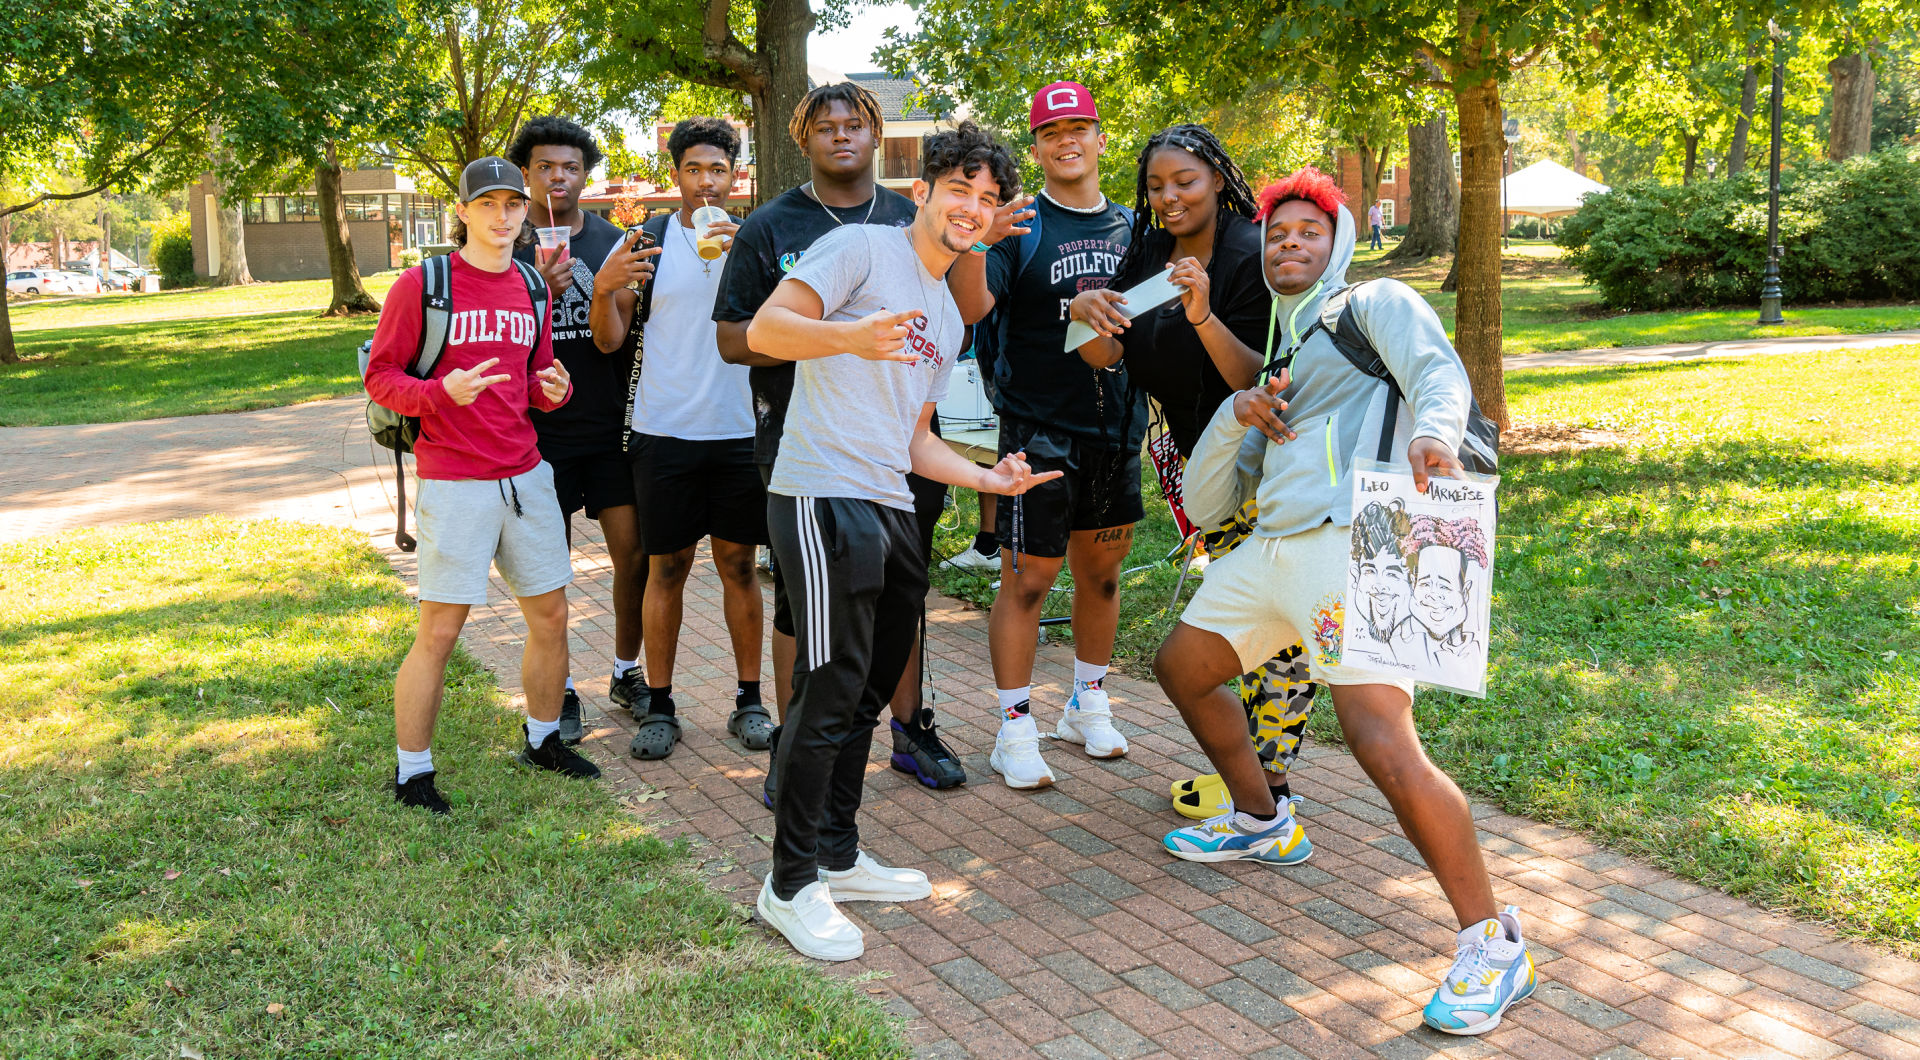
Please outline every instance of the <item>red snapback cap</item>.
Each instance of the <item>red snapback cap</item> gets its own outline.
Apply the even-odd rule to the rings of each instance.
[[[1074,118],[1098,121],[1099,116],[1091,94],[1085,86],[1071,81],[1059,81],[1043,87],[1034,95],[1030,110],[1030,131],[1057,120]]]

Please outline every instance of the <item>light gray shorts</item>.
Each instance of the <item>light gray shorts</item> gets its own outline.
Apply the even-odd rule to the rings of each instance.
[[[416,520],[419,600],[452,604],[483,605],[488,602],[489,566],[495,566],[515,597],[534,597],[568,585],[572,579],[571,557],[550,465],[543,461],[532,470],[507,480],[421,480],[414,505]]]

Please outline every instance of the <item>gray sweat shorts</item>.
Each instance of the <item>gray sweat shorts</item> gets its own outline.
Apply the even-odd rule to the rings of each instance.
[[[515,597],[535,597],[565,586],[572,581],[571,557],[550,465],[543,460],[533,470],[506,480],[420,480],[415,503],[419,600],[481,606],[488,602],[489,566],[495,566]]]

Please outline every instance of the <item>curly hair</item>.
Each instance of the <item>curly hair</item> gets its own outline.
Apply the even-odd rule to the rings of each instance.
[[[668,137],[666,147],[674,166],[678,166],[688,150],[695,146],[706,145],[718,148],[727,155],[729,162],[736,162],[742,140],[726,119],[715,117],[693,117],[677,122]]]
[[[819,86],[809,91],[795,107],[789,125],[789,134],[795,143],[804,146],[808,130],[818,113],[826,110],[835,102],[843,103],[854,113],[870,124],[877,142],[885,125],[877,97],[869,90],[851,81],[843,81]]]
[[[1490,566],[1486,537],[1476,518],[1466,517],[1451,520],[1432,515],[1420,514],[1411,517],[1410,526],[1402,546],[1411,572],[1417,575],[1420,550],[1430,547],[1441,547],[1455,550],[1460,558],[1460,576],[1464,580],[1470,560],[1485,569]]]
[[[584,169],[590,172],[598,166],[604,157],[591,132],[575,122],[554,115],[546,115],[534,118],[523,125],[506,151],[504,156],[515,165],[523,169],[529,166],[533,149],[540,146],[554,146],[571,147],[580,151]]]
[[[1009,149],[993,135],[969,119],[951,130],[938,130],[927,134],[922,140],[923,168],[922,179],[930,185],[957,168],[970,180],[984,166],[999,187],[1001,203],[1010,202],[1021,193],[1018,167]]]
[[[1348,201],[1333,178],[1312,166],[1306,166],[1264,187],[1257,196],[1258,210],[1255,220],[1264,222],[1281,204],[1291,201],[1307,201],[1327,215],[1330,223],[1337,224],[1338,208]]]
[[[1385,551],[1403,559],[1402,542],[1409,532],[1412,521],[1401,500],[1394,500],[1390,507],[1371,501],[1357,513],[1352,524],[1351,547],[1351,558],[1357,562],[1375,558]]]
[[[1116,275],[1126,275],[1129,268],[1146,254],[1149,233],[1164,230],[1149,206],[1147,172],[1152,156],[1162,148],[1178,148],[1193,154],[1222,176],[1224,185],[1218,195],[1218,211],[1214,221],[1217,232],[1221,214],[1235,213],[1252,220],[1257,208],[1249,182],[1216,136],[1204,127],[1196,124],[1177,124],[1155,133],[1141,150],[1137,161],[1133,232],[1127,252]]]

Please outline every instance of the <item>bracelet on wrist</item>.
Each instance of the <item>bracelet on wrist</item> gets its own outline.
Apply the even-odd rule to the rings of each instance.
[[[1206,317],[1201,321],[1196,323],[1190,321],[1191,326],[1197,329],[1202,327],[1215,317],[1215,313],[1210,310]]]

